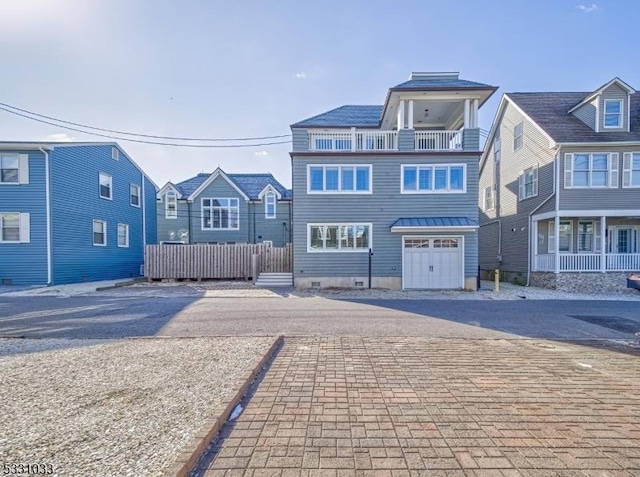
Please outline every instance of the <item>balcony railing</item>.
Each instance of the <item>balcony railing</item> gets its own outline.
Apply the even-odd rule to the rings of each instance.
[[[559,254],[559,271],[564,272],[583,272],[616,271],[627,272],[640,270],[640,254],[605,254],[605,269],[602,268],[602,255],[598,254]],[[543,271],[554,272],[556,265],[556,254],[539,254],[535,256],[534,265],[534,271]]]
[[[415,131],[415,150],[440,151],[459,150],[463,150],[463,132],[460,130],[455,130],[451,131]]]
[[[394,151],[398,149],[398,131],[367,131],[352,130],[348,131],[309,132],[309,150],[314,151]]]

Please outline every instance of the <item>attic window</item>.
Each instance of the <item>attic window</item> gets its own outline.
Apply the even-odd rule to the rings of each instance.
[[[622,127],[622,100],[604,100],[604,128],[618,128]]]
[[[116,147],[112,147],[111,153],[112,159],[117,160],[119,160],[119,151]]]

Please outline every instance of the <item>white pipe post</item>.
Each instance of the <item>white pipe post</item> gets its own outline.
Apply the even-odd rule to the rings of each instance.
[[[404,129],[404,119],[405,101],[401,100],[399,104],[397,116],[397,127],[398,131],[402,129]]]
[[[601,217],[600,227],[601,241],[600,245],[601,251],[600,250],[601,264],[601,272],[605,273],[607,269],[606,264],[606,226],[607,228],[606,221],[606,215]]]
[[[414,129],[414,102],[413,100],[409,100],[408,111],[408,129]]]

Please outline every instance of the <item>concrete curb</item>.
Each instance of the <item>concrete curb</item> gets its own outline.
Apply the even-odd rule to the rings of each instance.
[[[115,285],[111,286],[101,287],[97,287],[95,291],[104,291],[129,286],[140,282],[144,280],[143,278],[137,278],[130,280],[126,281],[117,283]]]
[[[194,438],[191,439],[186,448],[179,456],[175,462],[164,474],[167,477],[187,477],[190,472],[202,456],[210,443],[220,431],[226,422],[236,406],[240,403],[250,387],[252,383],[263,367],[281,345],[284,341],[284,336],[279,336],[274,342],[270,348],[260,361],[244,380],[239,380],[234,387],[232,393],[233,397],[229,400],[223,403],[214,411],[213,415],[218,417],[213,417],[206,421]]]

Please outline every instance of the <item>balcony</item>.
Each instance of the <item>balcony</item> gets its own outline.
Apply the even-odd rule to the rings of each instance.
[[[404,129],[399,131],[393,130],[360,130],[353,128],[348,130],[314,131],[304,132],[307,136],[308,145],[306,150],[317,152],[369,152],[392,151],[419,151],[452,152],[466,150],[479,150],[479,129],[443,130],[412,130]]]
[[[561,253],[559,256],[559,272],[628,272],[640,270],[640,254],[635,253],[617,254],[589,254],[583,253],[577,254]],[[534,265],[534,271],[556,272],[556,254],[539,254],[535,256]]]

